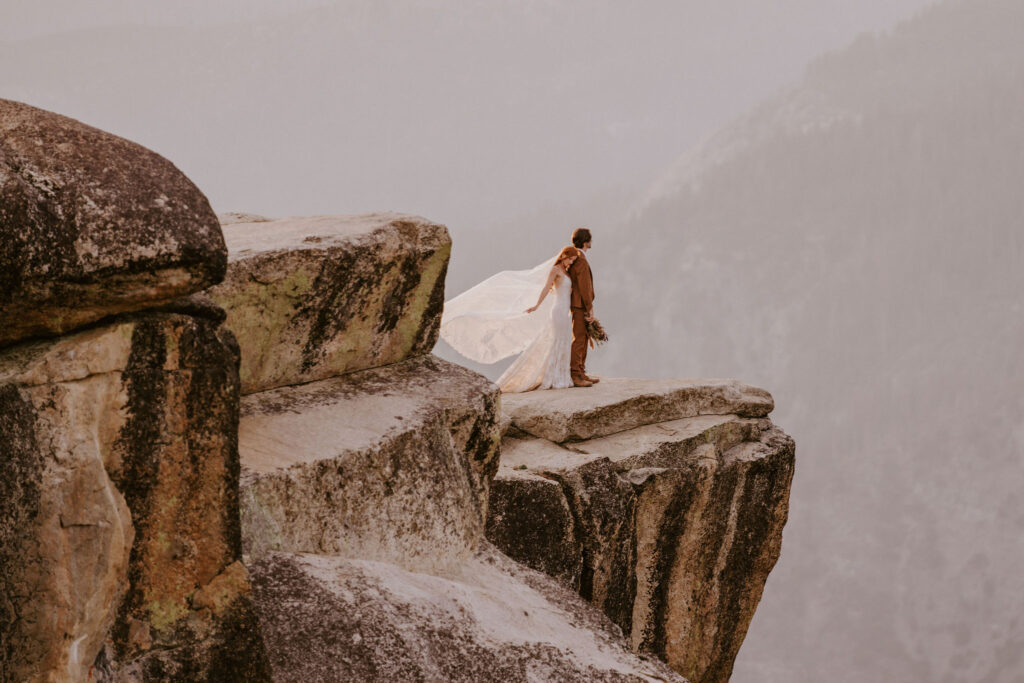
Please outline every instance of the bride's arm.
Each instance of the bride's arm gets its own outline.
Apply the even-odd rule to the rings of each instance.
[[[541,292],[537,302],[533,307],[526,309],[525,313],[531,313],[538,309],[541,304],[544,300],[551,288],[557,275],[557,266],[552,268],[545,284]]]

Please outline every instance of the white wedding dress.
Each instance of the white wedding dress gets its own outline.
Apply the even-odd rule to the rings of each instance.
[[[538,389],[567,388],[573,386],[570,374],[570,356],[572,337],[570,303],[571,283],[568,276],[560,273],[540,308],[528,315],[524,310],[534,304],[554,264],[553,258],[533,269],[526,271],[505,271],[491,277],[445,304],[440,333],[442,338],[462,355],[480,363],[492,363],[517,353],[521,354],[496,382],[503,393],[522,392]]]

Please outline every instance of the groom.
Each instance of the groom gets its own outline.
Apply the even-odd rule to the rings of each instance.
[[[585,370],[588,342],[586,323],[593,320],[593,310],[594,290],[591,270],[584,253],[591,247],[592,239],[591,233],[586,227],[576,228],[572,234],[572,243],[579,250],[579,255],[568,271],[571,287],[572,340],[570,374],[575,387],[589,387],[600,381],[596,378],[588,377]]]

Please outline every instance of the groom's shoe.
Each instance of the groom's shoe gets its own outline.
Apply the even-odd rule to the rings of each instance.
[[[582,377],[576,376],[572,376],[573,385],[576,387],[588,387],[593,386],[593,382],[590,381]]]
[[[583,375],[587,382],[588,381],[593,384],[596,384],[600,382],[600,378],[592,377],[588,375]]]

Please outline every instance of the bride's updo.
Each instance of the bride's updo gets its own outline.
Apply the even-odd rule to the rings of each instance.
[[[561,250],[556,258],[556,265],[562,265],[565,260],[572,258],[579,258],[580,251],[575,246],[566,246]]]

